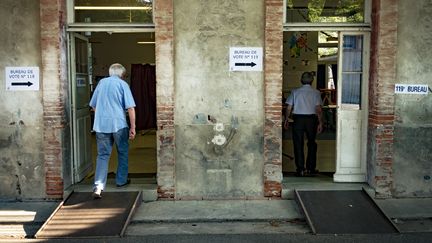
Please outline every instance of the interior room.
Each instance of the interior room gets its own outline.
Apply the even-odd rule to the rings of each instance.
[[[155,177],[157,169],[156,156],[156,90],[154,33],[119,33],[93,32],[91,33],[86,33],[91,44],[92,54],[92,74],[93,80],[92,91],[96,87],[98,80],[108,75],[109,66],[113,63],[121,63],[127,70],[127,75],[125,79],[129,84],[136,103],[137,129],[137,137],[129,142],[129,172],[131,178],[144,177]],[[109,167],[110,176],[115,173],[117,166],[117,153],[114,147],[110,160]],[[95,169],[95,162],[97,153],[96,144],[95,133],[92,133],[91,139],[92,149],[92,160]],[[93,172],[87,176],[89,177],[93,176]]]
[[[332,176],[335,171],[336,161],[336,101],[338,41],[338,33],[329,31],[301,31],[297,32],[284,32],[283,75],[283,114],[285,119],[286,100],[292,90],[301,86],[300,78],[303,72],[315,72],[315,77],[312,86],[320,91],[323,102],[323,132],[317,135],[317,143],[318,147],[317,156],[317,169],[321,175],[325,175]],[[293,145],[292,141],[291,126],[287,129],[283,129],[283,148],[282,155],[284,176],[293,176],[296,169],[294,159]],[[305,155],[307,152],[306,137],[305,139]]]

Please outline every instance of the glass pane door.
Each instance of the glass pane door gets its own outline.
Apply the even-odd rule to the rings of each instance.
[[[339,75],[337,88],[338,92],[337,123],[337,139],[336,172],[333,179],[338,182],[364,182],[366,179],[366,149],[367,137],[368,111],[367,107],[368,101],[368,73],[369,33],[339,33],[339,41]]]
[[[343,35],[342,53],[343,57],[342,62],[342,86],[341,103],[345,105],[345,106],[349,105],[353,108],[357,109],[361,109],[361,102],[363,70],[363,35]]]

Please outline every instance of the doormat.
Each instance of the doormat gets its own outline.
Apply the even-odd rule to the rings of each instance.
[[[36,234],[35,238],[82,238],[105,237],[118,237],[123,236],[125,230],[134,212],[142,200],[141,192],[135,191],[130,192],[102,192],[102,199],[93,199],[91,192],[73,192],[65,201],[61,203]]]
[[[395,233],[400,232],[389,218],[384,213],[367,193],[363,190],[331,190],[327,191],[295,190],[296,198],[312,230],[316,234],[351,234],[390,233]]]

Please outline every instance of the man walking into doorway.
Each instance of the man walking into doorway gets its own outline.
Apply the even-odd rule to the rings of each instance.
[[[112,147],[115,142],[118,154],[118,163],[116,177],[116,181],[117,187],[121,187],[130,183],[128,176],[128,150],[129,148],[128,139],[133,139],[136,133],[135,128],[135,102],[128,84],[123,79],[126,73],[126,69],[121,64],[115,63],[110,66],[109,71],[110,77],[100,80],[91,98],[90,105],[95,112],[95,117],[93,129],[96,133],[97,151],[96,167],[93,192],[94,199],[101,198],[101,193],[105,188],[107,179],[109,159],[112,151]],[[130,128],[128,126],[125,111],[127,110],[129,116]]]
[[[294,89],[286,101],[287,106],[284,127],[286,130],[289,126],[289,118],[292,112],[293,113],[292,117],[293,119],[292,132],[296,170],[296,176],[313,175],[317,173],[316,166],[316,155],[317,151],[316,134],[322,132],[322,101],[320,92],[311,86],[315,75],[311,72],[304,72],[301,77],[302,87]],[[308,150],[306,162],[306,170],[304,163],[304,136],[306,133]]]

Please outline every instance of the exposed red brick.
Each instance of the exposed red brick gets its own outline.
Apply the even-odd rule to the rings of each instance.
[[[281,152],[282,140],[281,136],[282,104],[282,59],[283,37],[283,28],[282,24],[283,14],[283,0],[265,0],[265,39],[264,80],[264,87],[265,91],[264,98],[265,102],[264,107],[265,124],[264,131],[264,197],[280,197],[282,189],[282,161]],[[276,173],[281,175],[274,175]]]
[[[173,0],[159,0],[154,3],[155,26],[156,50],[156,65],[165,67],[162,69],[156,69],[156,75],[158,78],[157,89],[163,92],[156,92],[162,94],[164,92],[165,96],[157,96],[157,120],[158,132],[157,136],[159,141],[157,145],[158,155],[158,198],[173,199],[175,195],[175,141],[174,118],[174,52],[173,43],[174,39],[173,22]]]
[[[264,195],[266,197],[281,197],[282,185],[280,182],[276,181],[272,181],[266,180],[265,183],[264,188],[265,186]]]
[[[66,69],[66,63],[62,53],[66,53],[65,47],[65,37],[63,36],[65,23],[66,1],[62,1],[40,0],[41,47],[42,67],[41,72],[42,82],[43,106],[44,136],[44,158],[46,193],[47,198],[57,199],[62,197],[63,193],[63,178],[59,175],[62,175],[63,153],[64,142],[61,135],[65,128],[66,115],[65,112],[65,101],[67,94],[62,84],[66,86],[66,81],[64,73]]]
[[[395,120],[394,111],[394,84],[396,77],[397,30],[398,14],[398,2],[395,0],[377,0],[372,2],[372,25],[370,67],[369,100],[369,116],[368,120],[369,124],[368,149],[368,166],[373,168],[368,170],[371,174],[368,175],[369,182],[375,189],[379,197],[388,197],[391,193],[393,182],[392,166],[393,164],[393,140],[394,124]]]

